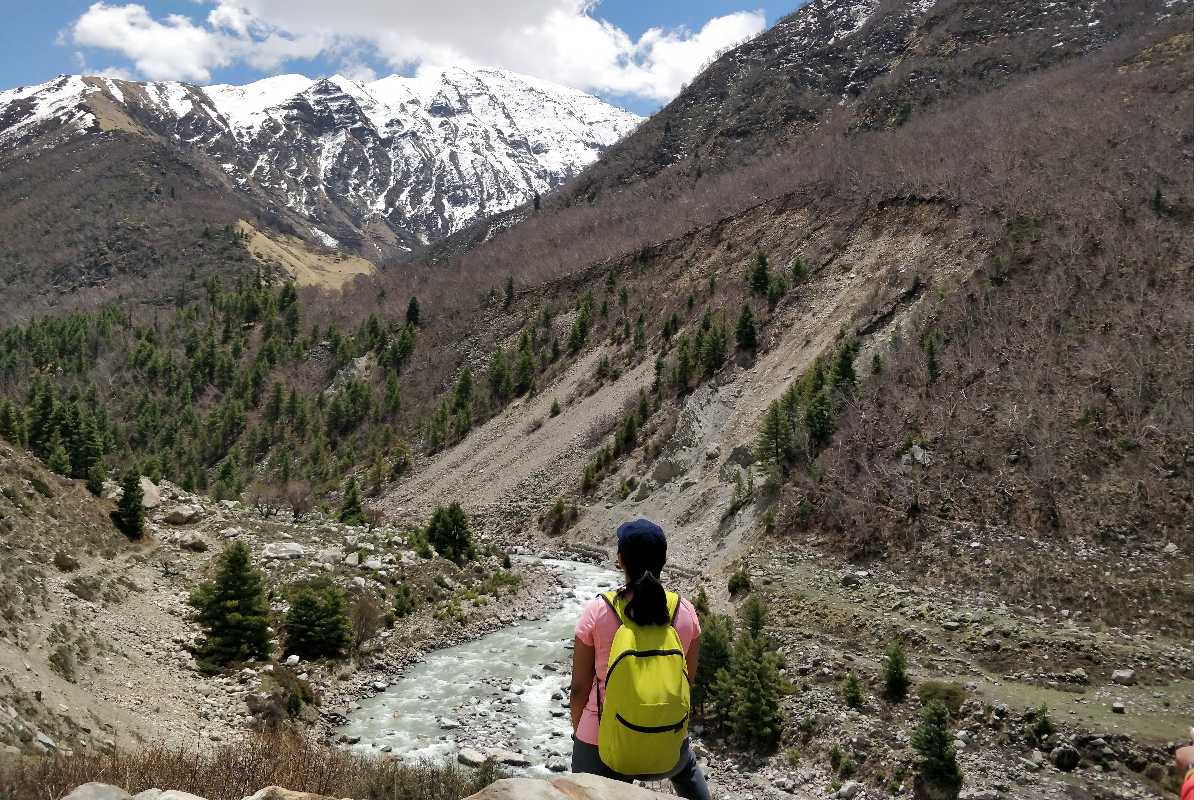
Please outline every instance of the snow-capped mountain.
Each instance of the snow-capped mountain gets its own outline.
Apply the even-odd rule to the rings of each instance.
[[[487,215],[514,208],[566,181],[640,123],[642,118],[580,91],[498,69],[456,70],[412,78],[393,76],[365,83],[338,76],[320,81],[287,74],[242,86],[218,85],[203,88],[178,82],[130,82],[97,77],[65,76],[41,85],[0,92],[0,153],[27,144],[120,129],[158,137],[214,159],[235,189],[259,196],[268,208],[285,207],[307,223],[305,234],[327,245],[380,255],[417,246],[446,236]]]

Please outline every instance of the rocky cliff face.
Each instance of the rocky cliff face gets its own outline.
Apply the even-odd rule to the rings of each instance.
[[[368,84],[337,76],[319,81],[288,74],[241,86],[198,87],[176,82],[141,83],[67,75],[41,85],[0,92],[0,153],[49,135],[51,143],[104,131],[119,130],[145,134],[211,158],[228,177],[233,188],[283,216],[303,220],[300,235],[331,248],[352,250],[375,259],[397,254],[443,237],[487,215],[517,207],[563,183],[634,128],[642,118],[579,91],[498,69],[455,70],[414,78],[391,76]]]

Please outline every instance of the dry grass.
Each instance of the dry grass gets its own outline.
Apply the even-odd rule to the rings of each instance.
[[[61,798],[82,783],[101,782],[119,786],[133,794],[152,788],[181,790],[213,800],[245,797],[270,784],[326,796],[387,800],[405,798],[462,798],[503,776],[491,765],[470,772],[449,762],[409,765],[389,759],[368,757],[332,748],[300,736],[284,734],[254,734],[244,740],[214,749],[180,747],[175,749],[157,743],[132,752],[94,753],[0,761],[0,799]]]

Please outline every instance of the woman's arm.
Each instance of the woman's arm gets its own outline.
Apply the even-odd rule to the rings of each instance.
[[[577,636],[574,643],[570,704],[573,731],[577,730],[582,714],[587,704],[595,679],[595,648],[586,644]]]

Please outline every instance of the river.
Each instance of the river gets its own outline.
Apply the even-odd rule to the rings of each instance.
[[[566,703],[574,627],[585,605],[597,594],[617,586],[620,576],[615,571],[580,562],[547,560],[542,563],[559,572],[569,587],[560,587],[558,599],[547,599],[547,607],[528,610],[530,616],[542,615],[542,619],[523,620],[476,640],[429,653],[424,662],[411,667],[394,686],[361,701],[339,732],[360,739],[354,748],[377,753],[384,749],[405,759],[439,759],[456,754],[460,748],[498,747],[510,751],[520,750],[531,763],[529,775],[549,775],[548,763],[561,770],[571,756],[570,713]]]

